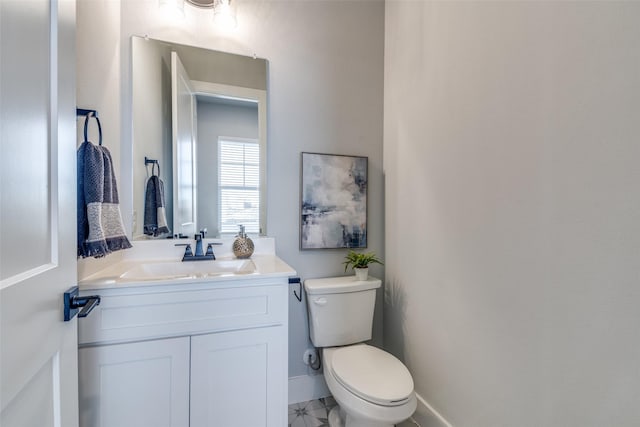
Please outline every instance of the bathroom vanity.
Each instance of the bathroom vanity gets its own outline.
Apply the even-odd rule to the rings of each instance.
[[[84,427],[170,426],[281,427],[287,423],[288,278],[296,273],[272,253],[256,253],[248,265],[229,256],[218,256],[218,260],[177,264],[175,259],[159,260],[130,259],[122,261],[80,282],[81,295],[100,294],[101,302],[90,315],[79,322],[80,425]],[[241,269],[237,272],[228,271],[234,266]]]

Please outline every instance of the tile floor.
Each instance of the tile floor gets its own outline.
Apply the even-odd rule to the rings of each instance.
[[[288,418],[288,427],[316,427],[329,426],[328,421],[328,413],[336,404],[335,400],[331,397],[327,397],[316,400],[313,400],[289,405]]]
[[[288,416],[288,427],[328,427],[328,413],[336,404],[335,400],[331,397],[326,397],[320,399],[289,405]],[[396,426],[398,427],[420,427],[411,420],[406,421]]]

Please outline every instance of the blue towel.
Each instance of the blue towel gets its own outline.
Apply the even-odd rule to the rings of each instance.
[[[144,234],[152,236],[157,236],[171,232],[167,224],[165,208],[164,185],[161,179],[156,175],[152,175],[147,182],[145,198],[144,221]]]
[[[77,242],[77,253],[79,257],[102,257],[116,250],[131,248],[132,246],[125,233],[119,206],[118,192],[110,153],[106,147],[97,146],[86,140],[77,150],[77,166],[78,170],[77,181],[77,225],[78,229]]]

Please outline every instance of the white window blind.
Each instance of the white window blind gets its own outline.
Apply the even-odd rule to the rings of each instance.
[[[219,137],[219,198],[220,202],[219,229],[221,233],[238,233],[238,225],[244,225],[247,233],[259,233],[259,219],[260,169],[259,165],[260,155],[260,148],[257,140],[237,140],[230,138]]]

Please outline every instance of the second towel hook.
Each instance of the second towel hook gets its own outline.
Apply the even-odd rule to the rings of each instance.
[[[88,111],[85,117],[84,132],[84,140],[88,142],[88,126],[90,118],[93,117],[95,118],[98,126],[99,136],[99,145],[102,146],[102,133],[101,124],[99,119],[97,115],[94,111],[90,110],[91,111]]]
[[[154,159],[151,159],[145,156],[145,167],[150,164],[152,164],[152,169],[151,173],[152,177],[154,174],[154,170],[157,164],[158,171],[157,175],[159,178],[160,174],[160,166],[158,160]]]

